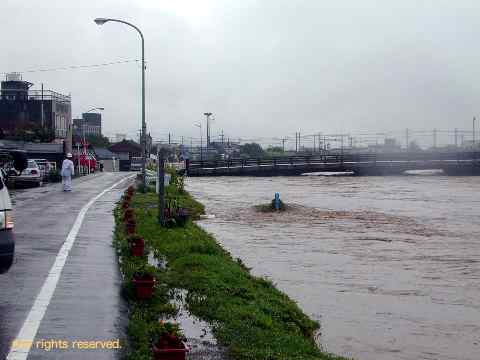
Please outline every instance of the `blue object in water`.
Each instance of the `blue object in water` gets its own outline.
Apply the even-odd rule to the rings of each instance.
[[[275,208],[276,210],[280,210],[280,197],[279,193],[275,193]]]

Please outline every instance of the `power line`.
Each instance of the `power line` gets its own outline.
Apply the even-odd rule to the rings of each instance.
[[[27,73],[44,72],[59,71],[91,68],[107,66],[137,62],[142,61],[138,59],[131,59],[129,60],[121,60],[115,61],[96,64],[82,65],[73,65],[54,68],[33,69],[22,71],[15,71],[21,73]],[[8,74],[13,72],[1,72],[2,75]]]

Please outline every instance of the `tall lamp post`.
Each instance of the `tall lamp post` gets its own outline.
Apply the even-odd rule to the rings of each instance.
[[[210,116],[213,114],[210,112],[205,112],[204,115],[206,116],[207,124],[207,143],[206,148],[207,146],[207,152],[208,152],[209,147],[210,143]],[[208,157],[208,153],[207,153],[207,157]]]
[[[108,22],[116,22],[124,24],[129,26],[136,30],[139,34],[141,38],[142,58],[142,132],[141,136],[142,154],[142,179],[143,189],[146,189],[146,133],[145,110],[145,60],[144,41],[144,37],[142,33],[139,28],[132,24],[128,22],[122,20],[109,18],[97,18],[93,21],[98,25],[102,25]]]
[[[475,149],[476,137],[475,131],[475,127],[476,117],[473,117],[473,123],[472,136],[473,134],[472,138],[473,142],[472,140],[473,149]]]
[[[199,127],[200,131],[200,160],[203,161],[203,149],[202,151],[203,146],[203,142],[202,127],[201,123],[197,123],[199,124],[195,124],[195,126]]]

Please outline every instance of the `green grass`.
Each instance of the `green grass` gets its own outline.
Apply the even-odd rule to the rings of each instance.
[[[125,296],[130,300],[131,310],[129,332],[131,347],[127,351],[127,359],[151,359],[148,329],[162,316],[171,316],[177,310],[167,303],[172,295],[172,289],[179,288],[188,290],[186,301],[189,311],[196,316],[210,323],[218,342],[227,347],[232,358],[244,360],[256,359],[260,360],[339,359],[343,358],[321,352],[315,344],[313,335],[320,325],[304,314],[294,301],[280,291],[269,281],[252,275],[239,259],[235,259],[218,244],[212,236],[190,221],[186,227],[169,229],[161,227],[157,224],[156,193],[137,193],[132,200],[132,205],[135,210],[138,224],[138,234],[144,237],[147,245],[157,256],[162,255],[167,259],[168,265],[166,270],[157,270],[156,274],[159,284],[152,301],[145,303],[136,302],[132,295],[130,279],[137,264],[135,259],[127,257],[128,249],[120,220],[120,209],[116,210],[117,227],[115,244],[122,256],[121,268],[127,280],[125,286]],[[196,217],[204,211],[203,205],[194,200],[188,193],[178,194],[180,206],[189,208]],[[171,195],[175,194],[176,189],[172,186],[166,191]]]

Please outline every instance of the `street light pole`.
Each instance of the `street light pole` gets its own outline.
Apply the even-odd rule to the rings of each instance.
[[[145,57],[144,38],[143,34],[139,28],[132,24],[128,22],[122,20],[109,18],[97,18],[94,20],[97,25],[102,25],[109,21],[114,22],[118,22],[124,24],[133,28],[138,32],[141,38],[142,58],[142,132],[141,136],[142,156],[142,179],[143,189],[146,189],[146,133],[145,110]]]
[[[210,116],[213,114],[210,112],[205,112],[204,115],[206,116],[207,124],[207,152],[210,144],[210,126],[209,121],[210,123]]]
[[[203,149],[202,151],[203,146],[203,142],[202,127],[201,123],[197,123],[199,124],[195,124],[195,126],[199,127],[200,131],[200,160],[203,161]]]
[[[474,149],[475,147],[476,138],[475,133],[475,125],[476,119],[477,118],[473,117],[473,123],[472,127],[473,125],[472,134],[473,134],[472,141],[473,139],[472,143]]]

